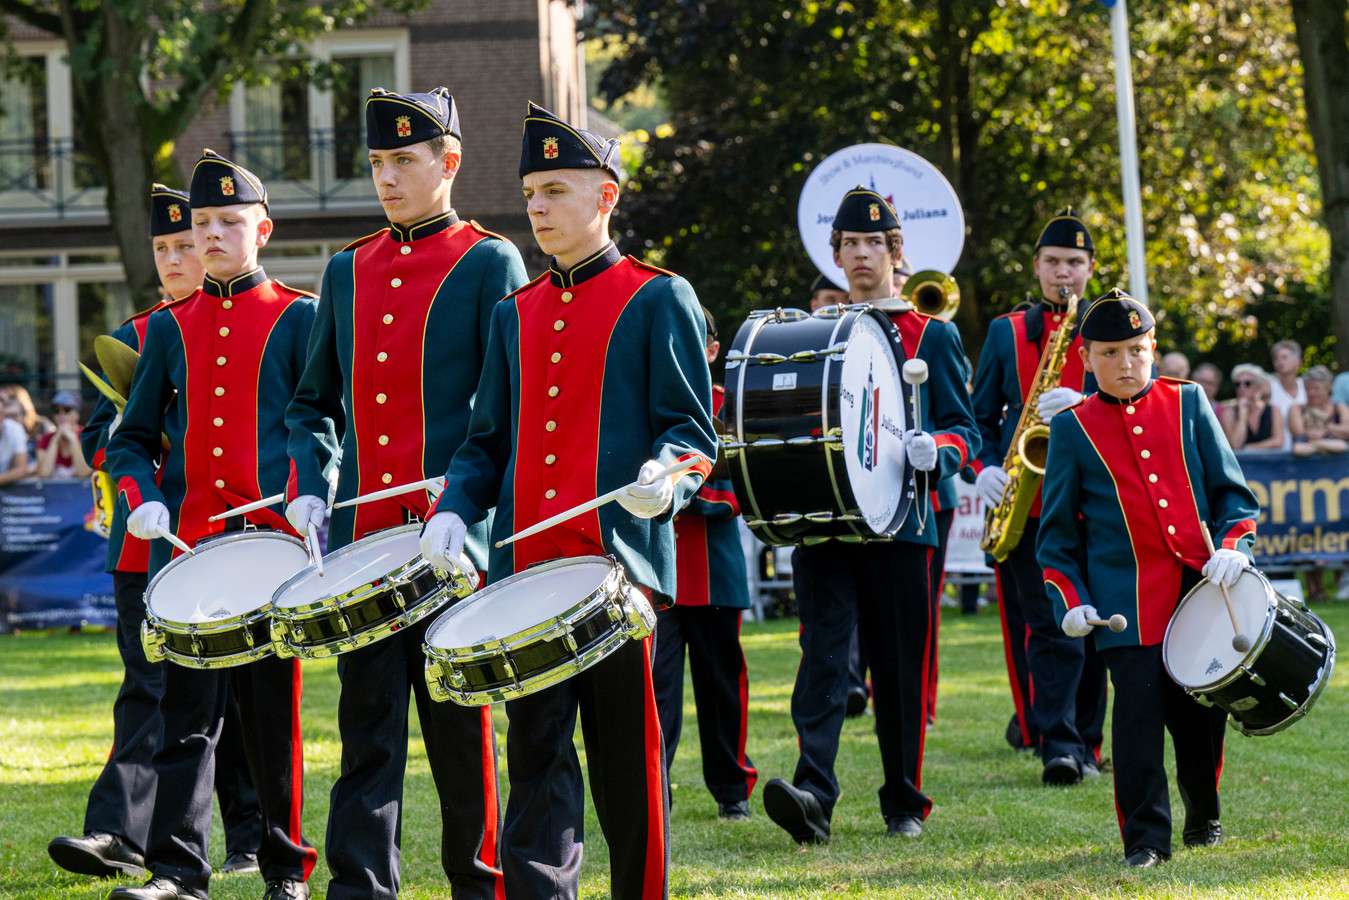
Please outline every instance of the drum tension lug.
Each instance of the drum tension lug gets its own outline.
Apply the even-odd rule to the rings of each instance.
[[[1282,702],[1283,702],[1292,710],[1296,711],[1301,709],[1301,706],[1286,694],[1281,691],[1278,696]]]
[[[1247,674],[1253,684],[1260,687],[1266,687],[1266,681],[1254,670],[1249,666],[1243,665],[1239,668]]]

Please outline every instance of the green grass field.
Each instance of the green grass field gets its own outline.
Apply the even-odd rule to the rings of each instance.
[[[1008,749],[1001,736],[1011,709],[996,613],[990,608],[971,618],[947,611],[941,630],[941,682],[936,724],[927,738],[923,785],[936,804],[920,839],[888,840],[876,805],[879,765],[870,718],[847,720],[838,765],[843,788],[829,846],[799,848],[762,813],[756,789],[750,822],[721,822],[702,783],[690,690],[684,737],[673,772],[671,894],[683,898],[879,897],[884,898],[1308,898],[1349,897],[1349,785],[1345,776],[1349,671],[1342,665],[1310,716],[1281,734],[1250,739],[1230,730],[1222,782],[1226,843],[1214,849],[1182,850],[1177,823],[1174,858],[1157,869],[1138,872],[1123,869],[1109,774],[1072,789],[1043,787],[1036,760]],[[53,866],[44,849],[51,836],[80,832],[87,790],[109,751],[112,701],[121,675],[111,633],[8,635],[0,643],[0,898],[102,898],[112,884],[70,875]],[[793,773],[796,741],[789,714],[791,684],[799,657],[794,619],[746,626],[743,637],[750,668],[752,702],[749,751],[763,780]],[[328,875],[321,859],[330,787],[338,767],[335,663],[330,660],[305,663],[306,834],[321,852],[311,885],[321,898]],[[419,735],[415,735],[406,786],[402,897],[413,900],[450,896],[438,862],[438,829],[432,788]],[[607,854],[593,815],[588,817],[583,896],[608,895]],[[263,884],[254,874],[213,879],[212,898],[259,898]],[[1341,637],[1349,634],[1349,604],[1321,604],[1315,609]],[[212,855],[218,865],[224,846],[217,823]],[[497,709],[498,737],[504,752],[504,715]],[[1182,809],[1173,787],[1173,810]]]

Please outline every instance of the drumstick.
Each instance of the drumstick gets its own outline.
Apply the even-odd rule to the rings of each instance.
[[[240,515],[280,503],[285,500],[285,492],[243,505],[209,517],[207,522],[212,522],[236,515]]]
[[[190,555],[195,555],[195,551],[170,531],[162,527],[158,527],[156,530],[159,537],[163,538],[180,550]]]
[[[910,359],[903,364],[902,371],[903,380],[913,387],[914,425],[913,430],[915,435],[922,432],[921,395],[920,386],[929,379],[929,370],[925,361],[918,359]],[[925,528],[925,515],[920,513],[917,518],[918,524],[918,533],[922,534]]]
[[[1220,582],[1219,586],[1234,632],[1232,643],[1233,649],[1243,653],[1247,652],[1251,646],[1250,639],[1242,633],[1235,614],[1228,587]],[[1200,526],[1208,553],[1212,557],[1215,552],[1215,548],[1207,524],[1201,521]]]
[[[1121,614],[1114,614],[1107,620],[1087,618],[1085,621],[1087,625],[1107,627],[1113,632],[1117,633],[1121,632],[1127,628],[1127,618]]]
[[[656,482],[661,478],[681,475],[700,461],[703,457],[695,455],[655,473],[648,481],[638,480],[553,516],[497,542],[495,546],[499,548],[505,545],[540,532],[560,523],[585,513],[618,498],[631,487],[648,485]]]
[[[318,548],[317,528],[312,521],[308,525],[308,535],[309,549],[313,562],[320,577],[324,577],[324,572],[322,558]]]
[[[333,504],[330,510],[340,508],[395,496],[423,489],[433,490],[438,494],[444,487],[445,481],[442,476],[431,478],[361,495]]]

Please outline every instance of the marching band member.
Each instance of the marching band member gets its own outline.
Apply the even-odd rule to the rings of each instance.
[[[655,607],[668,606],[676,592],[672,509],[683,507],[709,471],[717,449],[711,417],[711,381],[703,351],[705,325],[694,291],[682,278],[620,255],[609,237],[609,220],[619,196],[620,145],[571,126],[532,103],[525,118],[520,173],[531,226],[540,249],[552,256],[548,273],[496,305],[467,439],[450,463],[446,485],[422,537],[422,553],[433,565],[446,565],[459,554],[468,525],[478,523],[496,506],[491,537],[495,540],[686,458],[702,457],[688,477],[632,486],[619,501],[491,551],[488,579],[496,582],[537,562],[580,555],[613,554]],[[651,674],[652,641],[628,642],[597,664],[566,681],[507,703],[510,792],[503,833],[502,862],[508,898],[576,897],[584,836],[583,782],[572,738],[579,712],[596,811],[610,850],[611,888],[615,900],[650,900],[668,895],[668,790]]]
[[[342,445],[337,500],[440,475],[467,433],[473,393],[480,374],[492,307],[526,281],[521,257],[512,243],[458,217],[450,199],[461,161],[461,132],[455,102],[445,87],[427,93],[403,95],[374,89],[365,106],[371,175],[391,226],[345,247],[327,266],[303,375],[287,413],[299,494],[288,506],[288,519],[301,532],[323,521],[332,445],[318,438],[321,423],[332,419]],[[493,898],[499,878],[497,758],[490,706],[471,708],[431,701],[424,676],[423,639],[432,618],[338,658],[342,767],[332,793],[325,853],[332,876],[328,898],[396,898],[398,891],[403,782],[407,759],[409,690],[415,701],[442,814],[442,863],[456,898]],[[427,517],[428,495],[420,491],[334,510],[329,549],[340,548],[371,533]],[[467,542],[469,557],[477,569],[486,569],[486,526],[480,524]]]
[[[1080,358],[1100,390],[1052,420],[1037,551],[1046,588],[1065,633],[1080,637],[1094,631],[1087,621],[1122,613],[1129,623],[1121,633],[1095,628],[1095,638],[1115,686],[1112,720],[1112,752],[1116,806],[1128,867],[1150,867],[1171,856],[1171,815],[1164,761],[1164,729],[1172,735],[1180,794],[1185,806],[1183,838],[1188,848],[1221,842],[1218,785],[1227,712],[1215,705],[1201,705],[1170,679],[1163,665],[1162,642],[1168,623],[1179,602],[1204,576],[1230,587],[1249,564],[1259,508],[1201,388],[1195,383],[1151,377],[1155,344],[1154,319],[1146,307],[1116,289],[1097,300],[1082,317]],[[1210,524],[1218,548],[1210,555],[1201,529]]]
[[[107,462],[129,509],[126,528],[134,536],[149,540],[166,529],[190,546],[211,535],[243,525],[238,517],[211,523],[208,518],[283,490],[289,471],[283,414],[298,378],[315,309],[314,297],[268,279],[256,258],[272,233],[265,186],[250,172],[207,149],[194,168],[190,190],[193,236],[206,273],[201,291],[150,316],[122,422],[107,445]],[[145,886],[114,888],[108,900],[164,900],[206,896],[211,869],[207,860],[213,757],[233,680],[243,718],[245,747],[263,815],[263,832],[258,855],[268,900],[305,899],[316,853],[300,832],[303,763],[298,718],[302,690],[299,660],[270,656],[225,671],[166,664],[160,709],[164,732],[154,756],[158,787],[145,860],[153,877]],[[292,531],[279,511],[267,508],[245,515],[260,526]],[[151,578],[178,552],[164,540],[150,545]],[[162,450],[161,432],[169,438],[168,450]]]
[[[747,666],[740,640],[742,612],[750,607],[747,572],[737,522],[740,512],[730,479],[708,480],[674,517],[678,591],[675,605],[658,611],[653,673],[658,711],[666,746],[665,763],[667,779],[681,735],[684,699],[684,661],[686,648],[697,714],[704,783],[717,802],[719,818],[738,820],[750,818],[748,801],[758,775],[746,753],[748,702]],[[703,308],[707,326],[706,355],[709,365],[715,362],[720,346],[712,313]],[[713,416],[720,415],[725,394],[723,386],[713,384]]]
[[[903,247],[895,209],[877,193],[859,186],[843,197],[833,224],[834,259],[848,277],[850,302],[878,302],[898,328],[906,356],[927,362],[930,378],[921,385],[922,430],[904,435],[908,459],[924,481],[902,526],[893,539],[859,544],[832,540],[798,545],[793,555],[793,571],[801,629],[802,658],[793,691],[792,714],[799,738],[800,755],[792,782],[777,777],[766,783],[763,798],[766,814],[798,842],[828,842],[833,808],[840,792],[834,766],[846,706],[848,643],[855,626],[868,651],[876,729],[884,775],[879,801],[889,835],[919,835],[932,801],[920,790],[931,626],[929,571],[937,540],[926,481],[955,475],[979,445],[962,373],[963,349],[955,327],[892,299],[892,269]]]
[[[1080,783],[1084,775],[1097,775],[1106,704],[1104,665],[1091,647],[1060,632],[1035,559],[1035,536],[1039,525],[1040,497],[1032,505],[1021,540],[1003,563],[995,563],[1006,654],[1019,734],[1009,725],[1008,738],[1014,747],[1029,747],[1043,758],[1042,781],[1064,786]],[[986,508],[997,508],[1008,479],[1002,465],[1018,425],[1041,356],[1066,316],[1066,298],[1059,295],[1062,288],[1080,297],[1095,270],[1094,245],[1086,227],[1069,206],[1049,220],[1037,240],[1032,266],[1043,294],[1040,301],[992,320],[974,378],[973,405],[982,440],[976,466],[976,489]],[[1042,394],[1036,414],[1044,421],[1076,401],[1095,384],[1077,356],[1081,340],[1074,336],[1057,387]],[[1078,303],[1079,317],[1087,304]]]
[[[117,620],[117,643],[125,674],[113,706],[113,748],[88,797],[82,837],[60,836],[52,840],[47,851],[60,867],[83,875],[109,876],[143,869],[156,785],[152,759],[160,727],[158,704],[162,692],[163,666],[146,659],[140,635],[145,613],[149,543],[126,533],[127,508],[123,497],[114,497],[105,569],[112,577]],[[164,299],[149,309],[136,313],[112,333],[112,337],[139,352],[151,314],[196,292],[202,283],[203,269],[191,234],[191,212],[189,195],[156,183],[151,189],[151,247]],[[227,852],[221,873],[257,871],[256,852],[260,835],[261,817],[243,749],[237,700],[230,696],[220,742],[217,746],[215,783],[224,825]],[[105,452],[117,411],[111,400],[101,396],[80,436],[82,450],[95,468],[106,471]]]

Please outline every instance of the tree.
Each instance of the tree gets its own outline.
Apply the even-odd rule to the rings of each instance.
[[[185,4],[171,0],[0,0],[0,12],[65,40],[76,109],[74,132],[78,150],[90,160],[106,187],[106,207],[130,287],[140,305],[155,297],[156,273],[145,243],[149,230],[149,191],[154,180],[171,180],[173,146],[205,103],[226,95],[236,81],[254,79],[257,60],[284,55],[325,31],[369,17],[378,7],[368,0],[221,0],[212,4]],[[427,0],[385,0],[377,9],[408,11],[424,5]],[[7,36],[0,18],[0,38]]]
[[[970,355],[976,357],[988,319],[1009,309],[1033,283],[1028,266],[1039,227],[1056,209],[1071,203],[1085,214],[1096,236],[1100,263],[1095,292],[1125,281],[1123,212],[1119,189],[1112,60],[1107,14],[1096,4],[1040,0],[862,0],[828,3],[763,0],[614,0],[593,6],[588,28],[627,47],[600,80],[608,97],[644,82],[658,83],[671,109],[670,129],[646,144],[626,201],[629,244],[657,254],[690,279],[721,316],[733,320],[753,308],[802,305],[814,274],[795,231],[795,203],[810,168],[831,151],[864,141],[891,142],[918,152],[942,169],[962,199],[968,229],[964,252],[955,272],[964,296],[958,320]],[[1318,189],[1297,85],[1292,23],[1286,7],[1221,0],[1182,4],[1143,0],[1132,5],[1135,81],[1150,281],[1164,345],[1206,352],[1219,344],[1244,357],[1266,339],[1243,316],[1250,301],[1293,282],[1319,280],[1325,236],[1311,215]]]
[[[1349,372],[1349,30],[1346,26],[1349,10],[1345,0],[1293,0],[1291,5],[1303,67],[1308,120],[1316,151],[1321,184],[1323,217],[1330,236],[1330,281],[1334,332],[1345,339],[1337,342],[1338,371]]]

